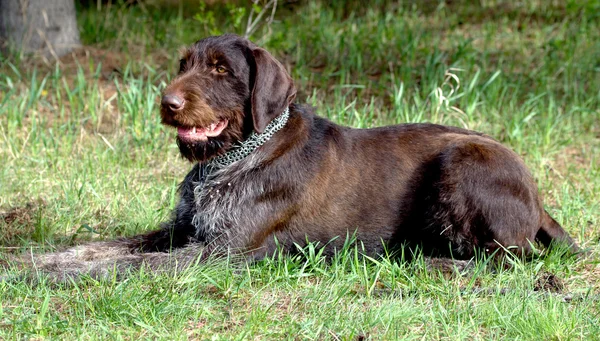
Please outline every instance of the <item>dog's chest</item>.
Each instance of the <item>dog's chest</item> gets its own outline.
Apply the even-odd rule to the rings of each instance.
[[[263,191],[262,183],[257,177],[250,174],[253,162],[244,160],[240,163],[217,171],[207,176],[205,181],[195,183],[194,190],[195,214],[192,222],[196,229],[197,236],[202,236],[208,244],[218,237],[226,237],[225,240],[233,240],[233,235],[243,234],[244,221],[248,222],[253,200]]]

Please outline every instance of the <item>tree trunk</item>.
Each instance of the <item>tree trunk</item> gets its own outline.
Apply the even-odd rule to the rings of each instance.
[[[74,0],[0,0],[0,48],[5,51],[11,45],[20,50],[27,53],[38,53],[57,58],[68,53],[80,45],[79,32],[77,27]]]

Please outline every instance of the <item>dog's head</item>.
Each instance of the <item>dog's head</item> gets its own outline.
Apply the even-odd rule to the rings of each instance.
[[[253,130],[261,134],[272,119],[282,113],[295,97],[296,92],[292,79],[281,64],[265,50],[245,39],[235,35],[224,35],[202,39],[183,52],[179,73],[165,89],[161,102],[161,115],[163,124],[175,127],[178,133],[177,140],[182,155],[191,161],[205,161],[228,150],[234,143],[244,140]]]

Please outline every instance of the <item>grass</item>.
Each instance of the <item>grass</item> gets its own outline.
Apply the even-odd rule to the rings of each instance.
[[[558,252],[494,273],[479,264],[474,274],[452,277],[425,271],[422,263],[358,259],[350,249],[329,264],[310,251],[306,259],[266,260],[258,264],[233,266],[224,261],[203,265],[178,275],[140,273],[122,282],[97,283],[92,280],[60,288],[48,284],[0,283],[0,339],[283,339],[379,340],[384,339],[600,339],[600,287],[599,246],[600,202],[600,9],[596,1],[510,1],[488,0],[477,2],[405,2],[376,1],[368,8],[357,3],[330,5],[316,1],[281,5],[272,24],[260,27],[251,37],[276,55],[290,69],[299,90],[299,101],[314,104],[320,114],[343,124],[361,127],[407,122],[431,122],[461,126],[490,134],[522,155],[537,180],[547,209],[592,254],[585,262],[562,257]],[[0,244],[3,252],[46,251],[86,241],[133,234],[156,228],[176,203],[176,185],[191,166],[179,157],[172,130],[159,125],[156,98],[177,69],[177,49],[209,34],[244,30],[231,6],[218,5],[200,7],[194,2],[173,5],[167,4],[115,5],[79,9],[78,20],[85,49],[56,63],[11,54],[0,57]],[[553,275],[565,286],[555,285],[556,294],[534,289]]]

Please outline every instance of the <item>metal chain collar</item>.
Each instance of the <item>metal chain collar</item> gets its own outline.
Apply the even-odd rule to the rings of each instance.
[[[200,181],[203,183],[207,176],[215,170],[224,168],[234,163],[243,159],[266,142],[278,131],[284,127],[288,120],[289,116],[289,108],[286,108],[284,112],[270,122],[265,129],[263,133],[259,134],[253,131],[246,140],[233,146],[230,150],[223,154],[215,157],[204,164],[200,164]]]
[[[235,162],[240,161],[267,141],[278,131],[285,126],[289,117],[289,108],[286,108],[284,112],[269,123],[263,133],[259,134],[252,132],[248,139],[234,146],[227,152],[208,161],[207,165],[210,170],[224,168]]]

